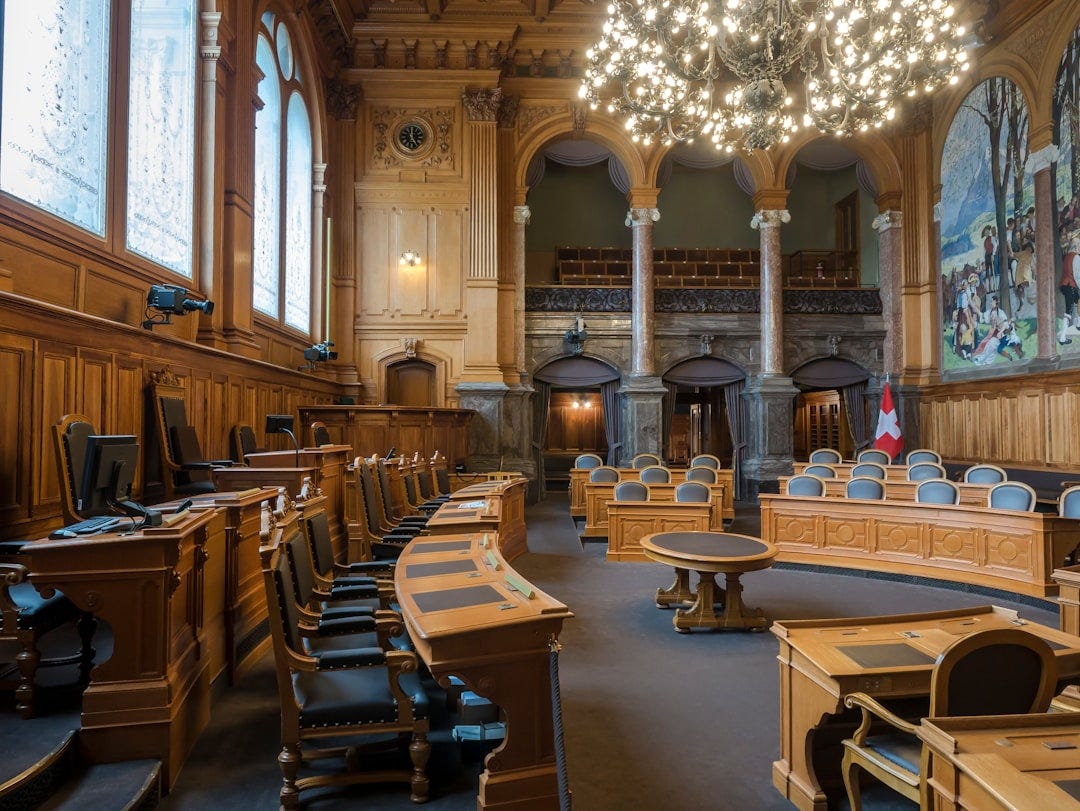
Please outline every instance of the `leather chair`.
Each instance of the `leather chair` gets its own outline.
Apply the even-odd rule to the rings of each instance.
[[[396,781],[410,783],[412,802],[425,802],[430,794],[426,766],[429,755],[429,702],[418,677],[419,660],[412,651],[387,649],[376,643],[377,634],[358,634],[351,629],[374,624],[372,618],[347,619],[340,624],[351,628],[343,638],[349,642],[368,642],[362,646],[317,645],[310,629],[303,630],[283,542],[297,532],[295,522],[282,515],[259,550],[268,605],[281,712],[282,748],[277,760],[283,777],[279,797],[281,808],[298,809],[301,791],[329,786]],[[353,767],[351,755],[359,737],[378,736],[364,745],[396,748],[402,737],[408,737],[412,768],[369,771]],[[340,757],[342,770],[334,772],[323,769],[305,778],[298,775],[301,763]],[[310,743],[333,738],[326,747],[310,748]],[[330,628],[325,629],[322,637],[329,640]]]
[[[618,484],[614,489],[614,499],[617,501],[649,501],[649,491],[644,483],[632,481],[626,481]]]
[[[858,463],[852,467],[851,474],[852,477],[870,477],[883,480],[887,479],[887,472],[885,467],[881,464],[867,461]]]
[[[719,458],[711,454],[700,454],[695,456],[690,460],[689,467],[707,467],[718,471],[722,466]]]
[[[1007,480],[1007,474],[1005,470],[997,465],[989,464],[977,464],[966,469],[964,473],[964,482],[984,484],[995,484]]]
[[[885,496],[885,490],[884,483],[881,478],[866,476],[854,476],[845,482],[845,494],[847,498],[872,500],[882,500]]]
[[[241,464],[245,463],[247,454],[265,452],[267,448],[259,446],[253,428],[246,424],[238,424],[233,427],[230,436],[232,458],[235,463]]]
[[[842,463],[843,459],[839,451],[829,448],[824,448],[811,451],[808,462],[813,463],[829,464],[829,465]]]
[[[822,478],[836,478],[836,472],[834,468],[825,464],[810,464],[804,469],[803,473],[807,475],[813,475]]]
[[[391,581],[394,569],[393,561],[358,561],[346,563],[338,562],[334,553],[327,514],[324,508],[313,511],[305,509],[300,512],[299,519],[302,531],[308,543],[315,574],[318,579],[326,583],[332,583],[340,577],[364,576]]]
[[[1060,494],[1058,502],[1058,510],[1059,516],[1063,518],[1080,519],[1080,485],[1076,485],[1066,489]]]
[[[403,549],[421,530],[420,528],[384,524],[385,519],[382,510],[381,500],[376,488],[375,475],[372,470],[373,463],[364,461],[361,457],[357,469],[366,525],[372,553],[375,558],[397,558]]]
[[[635,469],[641,469],[650,466],[662,466],[662,460],[658,455],[650,453],[642,453],[634,456],[631,461],[631,467]]]
[[[69,414],[64,416],[53,426],[54,448],[57,470],[60,477],[61,507],[65,524],[73,524],[88,517],[79,513],[77,507],[80,498],[81,477],[85,459],[85,450],[88,436],[97,434],[89,418],[80,414]]]
[[[975,632],[954,642],[938,657],[931,679],[929,707],[926,717],[1021,714],[1046,712],[1056,688],[1056,664],[1053,652],[1044,640],[1019,628],[1005,628]],[[842,771],[852,811],[861,810],[859,771],[863,769],[904,796],[926,808],[922,776],[927,763],[916,731],[919,726],[896,715],[866,693],[851,693],[843,701],[850,708],[860,708],[861,722],[852,738],[843,741]],[[893,728],[883,733],[878,731],[882,722]]]
[[[593,469],[603,465],[604,461],[599,455],[589,453],[579,455],[575,460],[574,465],[575,469]]]
[[[869,461],[884,465],[888,465],[892,463],[891,457],[884,451],[872,448],[861,451],[857,456],[856,462]]]
[[[699,482],[710,485],[716,485],[718,478],[717,473],[717,469],[705,466],[693,466],[687,470],[686,477],[686,481],[692,481]]]
[[[667,468],[657,465],[651,465],[644,468],[640,469],[639,478],[641,482],[648,484],[670,483],[671,477],[670,472]]]
[[[820,478],[816,476],[804,474],[789,477],[787,484],[787,494],[795,496],[812,496],[819,497],[825,495],[825,482]]]
[[[1036,492],[1031,486],[1023,482],[1010,482],[1006,481],[993,485],[988,494],[988,506],[992,508],[1029,512],[1034,511],[1037,501]]]
[[[708,486],[699,482],[691,481],[684,481],[675,487],[675,501],[682,503],[709,503],[711,500],[711,492]]]
[[[207,460],[203,454],[195,427],[188,423],[183,388],[175,378],[168,374],[161,376],[151,386],[152,411],[157,429],[156,433],[167,500],[181,497],[217,492],[210,471],[215,466],[232,466],[232,460]]]
[[[930,449],[916,449],[909,452],[906,457],[906,462],[909,466],[915,464],[923,462],[930,462],[941,465],[942,459],[939,453]]]
[[[960,492],[955,483],[943,478],[933,478],[919,481],[916,487],[915,496],[915,501],[919,503],[944,505],[959,504]]]
[[[946,478],[946,472],[943,466],[939,464],[931,462],[919,462],[908,467],[907,472],[907,481],[922,481],[928,479]]]
[[[589,483],[615,483],[619,481],[619,474],[617,469],[609,466],[601,466],[591,470],[589,476]]]
[[[327,426],[322,421],[316,421],[311,424],[312,439],[313,441],[313,447],[319,447],[333,444]]]

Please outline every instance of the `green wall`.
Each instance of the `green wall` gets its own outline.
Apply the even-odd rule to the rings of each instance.
[[[696,169],[675,163],[669,180],[660,193],[657,204],[662,218],[655,224],[653,239],[655,247],[686,247],[757,248],[759,243],[758,233],[749,226],[754,213],[752,199],[736,185],[731,164],[711,169]]]
[[[529,191],[527,202],[531,212],[530,222],[526,229],[526,251],[552,252],[559,246],[603,247],[631,247],[631,230],[624,225],[628,204],[625,197],[611,182],[606,162],[583,167],[571,167],[548,161],[542,181]]]

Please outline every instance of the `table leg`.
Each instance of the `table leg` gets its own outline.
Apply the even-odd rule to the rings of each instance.
[[[692,606],[677,611],[672,621],[677,632],[688,633],[691,628],[735,629],[765,630],[769,621],[763,615],[760,609],[751,609],[745,606],[741,598],[742,588],[738,572],[726,573],[726,589],[720,589],[716,586],[714,573],[698,571],[699,579],[696,599]],[[724,606],[721,614],[717,614],[714,608],[717,590],[724,593]]]
[[[678,633],[689,633],[690,629],[695,627],[714,628],[721,627],[722,619],[718,618],[713,608],[716,585],[713,572],[698,571],[699,580],[695,602],[688,609],[678,609],[672,623]]]
[[[724,621],[721,627],[728,628],[748,628],[752,630],[764,630],[769,625],[769,620],[765,618],[761,609],[749,609],[742,600],[742,588],[739,572],[728,572],[726,576],[726,602],[724,612]]]
[[[655,602],[658,608],[666,608],[675,603],[690,603],[694,598],[694,593],[689,589],[689,569],[675,568],[675,579],[672,585],[666,589],[661,588],[656,591]]]

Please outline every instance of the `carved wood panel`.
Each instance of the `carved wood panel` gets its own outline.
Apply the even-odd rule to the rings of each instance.
[[[863,551],[869,551],[868,541],[867,524],[870,519],[859,521],[838,521],[825,516],[824,521],[824,546],[839,549],[853,549]]]

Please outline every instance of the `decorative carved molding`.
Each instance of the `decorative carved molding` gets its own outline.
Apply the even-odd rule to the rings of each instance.
[[[520,206],[515,206],[513,210],[513,221],[517,224],[529,224],[531,217],[531,211],[528,205],[522,205]]]
[[[164,367],[158,370],[150,370],[149,377],[152,383],[157,384],[176,386],[180,386],[180,380],[172,371],[169,367]]]
[[[408,359],[414,359],[417,355],[417,347],[420,339],[416,337],[408,337],[403,339],[405,357]]]
[[[212,62],[217,60],[221,54],[221,47],[218,41],[218,29],[222,14],[218,12],[203,12],[199,15],[202,26],[202,38],[199,48],[199,55],[202,60]]]
[[[520,98],[519,96],[510,94],[503,97],[498,110],[498,127],[501,129],[511,129],[515,126]]]
[[[584,287],[527,287],[525,291],[525,312],[594,312],[631,313],[631,291],[629,287],[588,288]],[[760,297],[757,289],[657,288],[654,292],[654,311],[669,313],[760,313]],[[802,314],[843,314],[874,315],[883,312],[878,290],[784,290],[783,307],[785,313]]]
[[[839,346],[843,339],[842,336],[833,334],[826,337],[826,343],[828,344],[831,356],[838,356]]]
[[[372,110],[372,151],[371,162],[374,169],[388,169],[408,165],[436,168],[452,168],[455,158],[452,146],[452,138],[454,119],[454,110],[451,106],[419,109],[403,108],[377,108]],[[421,118],[430,123],[434,141],[430,150],[415,161],[411,161],[399,154],[392,146],[391,141],[396,131],[396,125],[404,118]]]
[[[872,222],[872,228],[881,234],[893,228],[900,228],[903,224],[903,216],[902,211],[890,210],[879,213]]]
[[[467,120],[471,122],[496,122],[503,93],[502,88],[468,88],[462,92],[461,97]]]
[[[933,122],[933,105],[931,97],[921,96],[923,97],[907,98],[903,99],[898,111],[893,127],[895,133],[902,136],[914,136],[929,129]]]
[[[699,337],[699,351],[702,356],[706,356],[711,355],[712,349],[712,345],[715,339],[715,336],[711,334],[704,334]]]
[[[571,104],[571,110],[573,134],[576,139],[580,139],[584,137],[586,122],[589,107],[583,103],[577,102]]]
[[[560,115],[566,112],[566,106],[561,105],[557,106],[530,106],[522,108],[519,112],[517,117],[518,131],[518,135],[521,136],[529,130],[537,123],[552,117]]]
[[[657,208],[632,208],[627,213],[624,223],[627,227],[634,227],[644,225],[650,225],[655,222],[659,221],[661,215]]]
[[[933,207],[933,221],[936,223],[940,223],[942,218],[942,205],[940,201],[935,203]]]
[[[1028,160],[1028,165],[1029,169],[1033,175],[1048,168],[1060,159],[1060,149],[1058,145],[1054,144],[1049,145],[1029,155]]]
[[[340,121],[355,121],[362,96],[360,88],[337,79],[331,78],[325,82],[325,92],[327,109],[331,116]]]
[[[781,224],[790,222],[791,218],[789,210],[765,209],[756,211],[751,220],[750,225],[754,230],[758,230],[762,227],[779,227]]]
[[[1040,60],[1043,56],[1047,41],[1057,26],[1062,13],[1062,4],[1050,4],[1046,10],[1019,33],[1010,35],[1006,43],[1002,46],[1004,50],[1017,56],[1032,67],[1038,69]]]

